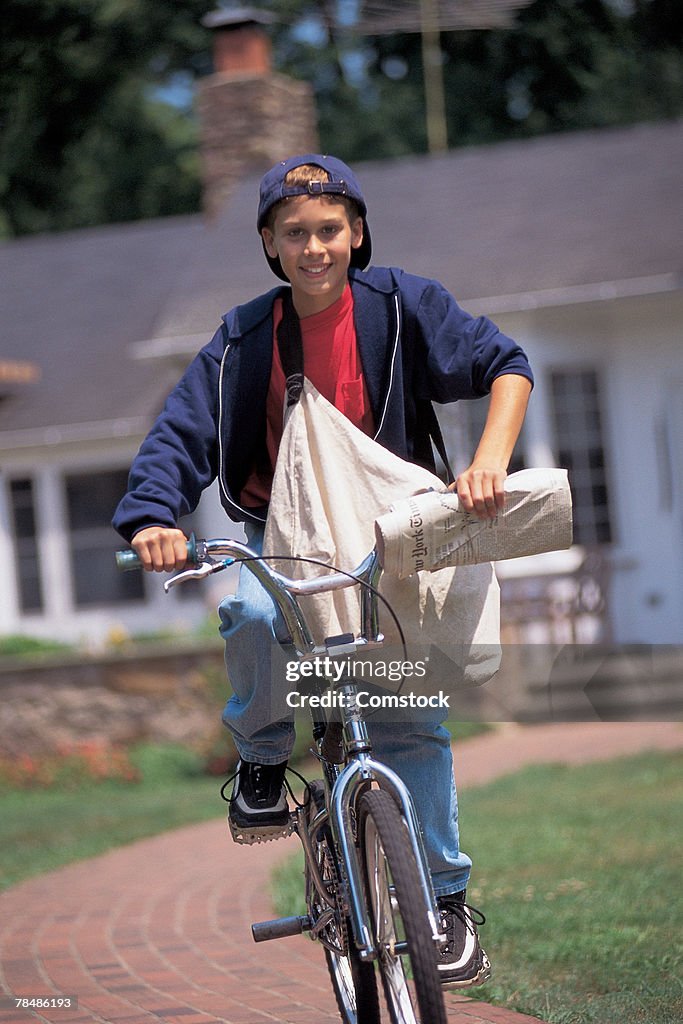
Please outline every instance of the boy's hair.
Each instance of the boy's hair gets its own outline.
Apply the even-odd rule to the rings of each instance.
[[[302,164],[290,170],[283,179],[286,187],[298,186],[306,189],[309,183],[314,181],[329,182],[330,178],[329,172],[324,168],[313,164]],[[342,204],[345,208],[350,224],[362,214],[356,201],[341,194],[325,194],[324,197],[328,202]],[[272,231],[277,211],[290,201],[295,196],[288,196],[278,201],[268,210],[264,225]]]

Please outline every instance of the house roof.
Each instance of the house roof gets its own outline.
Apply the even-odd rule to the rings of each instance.
[[[369,216],[379,263],[398,251],[412,272],[439,277],[460,300],[496,298],[679,273],[683,270],[683,253],[679,229],[683,212],[683,121],[557,135],[461,150],[441,157],[397,161],[394,165],[369,165],[361,180],[367,181]]]
[[[683,121],[582,132],[456,150],[441,156],[422,156],[356,165],[368,205],[376,264],[397,264],[412,272],[440,279],[467,308],[481,312],[677,288],[683,274],[680,230],[682,208]],[[258,180],[244,180],[218,221],[209,225],[201,216],[165,219],[16,240],[0,245],[0,294],[3,311],[1,359],[35,363],[42,371],[40,379],[0,389],[0,448],[26,443],[39,431],[55,440],[72,435],[140,433],[178,373],[168,365],[139,356],[174,351],[186,356],[210,337],[223,311],[276,284],[266,265],[254,226]]]
[[[192,217],[106,227],[16,240],[0,245],[0,305],[2,309],[0,356],[6,360],[30,362],[40,372],[31,380],[0,384],[0,432],[3,448],[27,445],[41,428],[79,424],[81,438],[109,431],[129,433],[128,421],[142,416],[146,422],[171,382],[157,367],[134,363],[129,356],[129,345],[150,334],[159,309],[202,237],[201,219]],[[66,435],[54,430],[41,440],[56,442]]]

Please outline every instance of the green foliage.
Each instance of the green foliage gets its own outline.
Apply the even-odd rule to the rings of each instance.
[[[304,866],[305,862],[303,850],[300,846],[289,858],[276,866],[271,876],[272,891],[271,896],[275,915],[284,917],[291,916],[305,916],[307,911],[304,889]]]
[[[221,816],[225,806],[220,797],[220,781],[201,776],[198,756],[178,745],[144,745],[130,752],[125,761],[134,772],[134,779],[115,775],[100,779],[82,770],[48,787],[9,787],[0,793],[0,814],[3,824],[3,843],[0,849],[0,889],[42,872],[172,828]]]
[[[0,74],[0,198],[6,230],[11,233],[40,231],[196,209],[199,194],[194,153],[196,143],[192,121],[169,108],[161,112],[152,98],[152,88],[168,83],[178,71],[190,75],[206,65],[207,32],[198,25],[207,8],[203,0],[188,0],[182,6],[167,0],[150,0],[142,5],[129,0],[7,0],[3,5]]]
[[[621,124],[677,116],[683,109],[683,76],[680,65],[681,35],[681,17],[678,31],[661,38],[659,49],[648,43],[649,30],[669,19],[663,5],[654,1],[637,5],[638,14],[628,18],[625,6],[603,0],[539,0],[520,14],[518,27],[510,36],[503,53],[500,68],[509,92],[508,114],[519,123],[519,134],[536,134],[550,131]]]
[[[195,211],[199,206],[198,132],[191,110],[193,82],[210,68],[211,34],[198,23],[207,10],[206,0],[146,0],[4,0],[0,46],[0,234],[10,235]],[[683,112],[683,6],[676,0],[539,0],[521,10],[510,29],[441,33],[449,144],[461,146],[552,132],[680,117]],[[351,160],[393,158],[426,150],[421,48],[418,34],[364,37],[354,28],[353,7],[342,0],[255,0],[254,4],[276,17],[271,29],[276,69],[312,83],[316,98],[322,149]]]
[[[672,939],[681,930],[680,873],[680,832],[683,821],[682,755],[664,753],[575,768],[533,768],[481,790],[464,793],[461,800],[465,847],[473,856],[477,870],[468,896],[486,910],[491,928],[485,934],[487,950],[495,967],[494,979],[481,996],[538,1016],[555,1024],[621,1024],[625,1020],[647,1024],[667,1024],[681,1018],[683,995],[680,984],[681,952]]]
[[[478,721],[471,722],[456,720],[447,720],[444,724],[449,731],[453,739],[457,743],[490,731],[495,728],[489,723]]]
[[[181,782],[200,777],[203,769],[202,760],[198,753],[182,745],[170,743],[166,744],[144,744],[132,750],[130,758],[140,778],[146,786],[164,785],[177,781]]]
[[[0,756],[0,793],[21,790],[56,788],[67,790],[77,789],[86,784],[105,782],[131,783],[140,781],[140,774],[124,749],[95,741],[64,745],[57,751],[41,756],[24,754],[14,757]]]
[[[680,116],[683,111],[683,8],[655,0],[637,3],[631,16],[627,6],[605,0],[538,0],[520,11],[512,28],[490,31],[443,32],[441,38],[449,145],[455,147],[566,130],[624,124]],[[374,38],[369,55],[365,99],[368,115],[349,140],[348,159],[385,157],[426,150],[423,107],[422,60],[419,35]],[[321,128],[327,143],[326,126],[335,124],[332,113],[327,120],[324,107]],[[381,135],[372,138],[369,122],[383,126]],[[397,81],[390,78],[392,68],[403,74]]]
[[[199,171],[195,121],[168,105],[150,101],[139,88],[121,88],[114,91],[103,104],[98,117],[79,138],[65,147],[60,175],[70,186],[59,193],[59,202],[53,205],[51,227],[78,227],[93,224],[163,216],[196,211],[200,203]]]
[[[18,634],[8,634],[0,637],[0,657],[16,657],[42,655],[47,655],[55,653],[65,653],[73,649],[70,645],[54,640],[47,640],[35,637]]]

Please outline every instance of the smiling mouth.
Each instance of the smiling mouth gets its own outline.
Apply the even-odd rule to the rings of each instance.
[[[327,272],[330,268],[331,264],[327,264],[320,266],[309,266],[311,267],[304,266],[301,268],[304,273],[314,276],[321,276]]]

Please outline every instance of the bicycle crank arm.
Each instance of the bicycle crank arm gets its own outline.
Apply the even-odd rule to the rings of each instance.
[[[309,915],[280,918],[252,924],[251,928],[254,941],[261,942],[291,936],[298,935],[311,930],[313,923]]]

